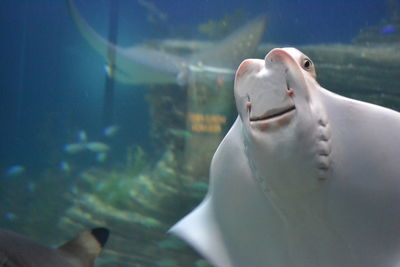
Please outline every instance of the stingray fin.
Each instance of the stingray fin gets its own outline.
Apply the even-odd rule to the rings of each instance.
[[[223,241],[222,235],[215,217],[211,202],[212,202],[210,195],[194,210],[189,214],[173,226],[168,232],[177,236],[192,246],[197,251],[215,266],[232,266],[228,253]]]
[[[206,49],[193,55],[191,62],[200,62],[205,65],[216,67],[235,68],[239,65],[242,60],[252,55],[255,51],[264,33],[266,22],[266,16],[259,16],[241,27],[222,40],[217,43],[210,49]]]
[[[75,5],[73,0],[65,0],[71,17],[81,34],[91,47],[96,51],[109,63],[109,51],[112,50],[115,52],[115,67],[113,77],[120,82],[130,84],[145,84],[168,83],[175,83],[176,76],[179,71],[179,67],[183,64],[185,60],[178,56],[173,55],[156,50],[143,47],[136,46],[129,48],[123,48],[110,42],[95,31],[83,18]]]
[[[94,228],[94,229],[83,232],[71,240],[67,242],[59,247],[59,251],[70,255],[78,259],[82,266],[93,266],[94,262],[96,258],[100,253],[103,247],[107,241],[109,234],[109,230],[105,228]]]

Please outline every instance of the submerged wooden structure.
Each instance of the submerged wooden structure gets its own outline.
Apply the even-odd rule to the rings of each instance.
[[[316,78],[322,86],[333,92],[357,99],[388,107],[396,110],[400,110],[400,80],[396,77],[400,77],[400,44],[367,46],[353,45],[327,45],[309,46],[299,47],[302,51],[312,58],[315,64],[318,77]]]
[[[400,110],[400,52],[400,44],[392,43],[391,44],[359,45],[348,44],[310,45],[297,47],[303,52],[309,56],[315,63],[319,83],[328,90],[352,98]],[[158,137],[165,138],[155,142],[167,144],[174,143],[178,140],[168,140],[167,135],[160,135],[160,131],[171,128],[182,127],[178,130],[187,133],[181,137],[180,146],[184,151],[180,164],[189,177],[188,183],[198,180],[207,181],[209,166],[213,153],[225,134],[236,114],[233,102],[233,83],[234,75],[223,77],[223,81],[206,79],[199,76],[194,79],[183,90],[185,94],[178,98],[172,98],[177,102],[185,102],[180,113],[184,115],[180,118],[180,122],[174,125],[166,125],[165,115],[159,116],[160,110],[153,112],[152,123],[157,132]],[[159,44],[162,49],[173,52],[188,51],[195,52],[199,49],[204,49],[213,44],[206,42],[188,42],[186,46],[184,41],[168,40]],[[281,46],[274,44],[260,44],[254,58],[263,58],[271,49]],[[157,92],[149,95],[149,99],[155,103],[161,100]],[[166,106],[165,113],[171,113],[170,106]],[[150,104],[150,110],[155,109]]]

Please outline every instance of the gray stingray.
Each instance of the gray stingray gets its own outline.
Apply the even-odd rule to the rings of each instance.
[[[263,60],[251,59],[243,61],[236,72],[234,93],[239,116],[215,153],[211,163],[209,192],[203,202],[192,212],[172,227],[170,231],[185,240],[216,266],[327,267],[400,267],[400,113],[383,107],[339,96],[321,87],[317,82],[313,62],[294,47],[271,50]]]
[[[222,75],[234,75],[234,69],[243,59],[252,55],[256,48],[264,32],[265,18],[261,16],[238,29],[226,38],[214,45],[209,49],[199,52],[189,57],[181,57],[173,54],[143,46],[136,46],[125,48],[116,45],[109,42],[101,36],[82,18],[72,0],[65,0],[69,9],[71,15],[80,32],[90,45],[108,61],[108,53],[109,49],[114,50],[116,56],[115,63],[115,68],[112,75],[119,82],[131,84],[152,84],[177,83],[183,85],[188,83],[193,73],[205,75],[211,78],[216,78]]]
[[[0,267],[93,267],[96,258],[109,237],[109,231],[104,228],[96,228],[89,231],[83,232],[73,239],[58,248],[51,248],[40,244],[26,237],[10,231],[0,230]]]

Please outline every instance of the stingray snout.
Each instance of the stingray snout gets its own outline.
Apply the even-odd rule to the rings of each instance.
[[[293,56],[289,54],[289,51],[286,51],[291,48],[287,48],[283,49],[281,48],[277,48],[273,49],[266,55],[264,59],[266,68],[282,68],[282,72],[286,74],[289,70],[289,66],[296,63],[293,58]]]
[[[235,78],[236,80],[241,78],[242,77],[246,74],[247,76],[247,74],[259,72],[263,66],[262,61],[263,60],[257,59],[246,59],[240,64],[236,72]]]

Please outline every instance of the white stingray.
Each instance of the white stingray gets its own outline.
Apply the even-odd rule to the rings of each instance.
[[[253,59],[245,60],[237,70],[234,91],[239,116],[215,153],[210,167],[210,187],[207,197],[196,209],[171,228],[171,232],[185,240],[216,266],[327,267],[400,267],[400,113],[389,109],[339,96],[321,87],[316,81],[316,75],[312,61],[294,47],[271,50],[263,60]]]

